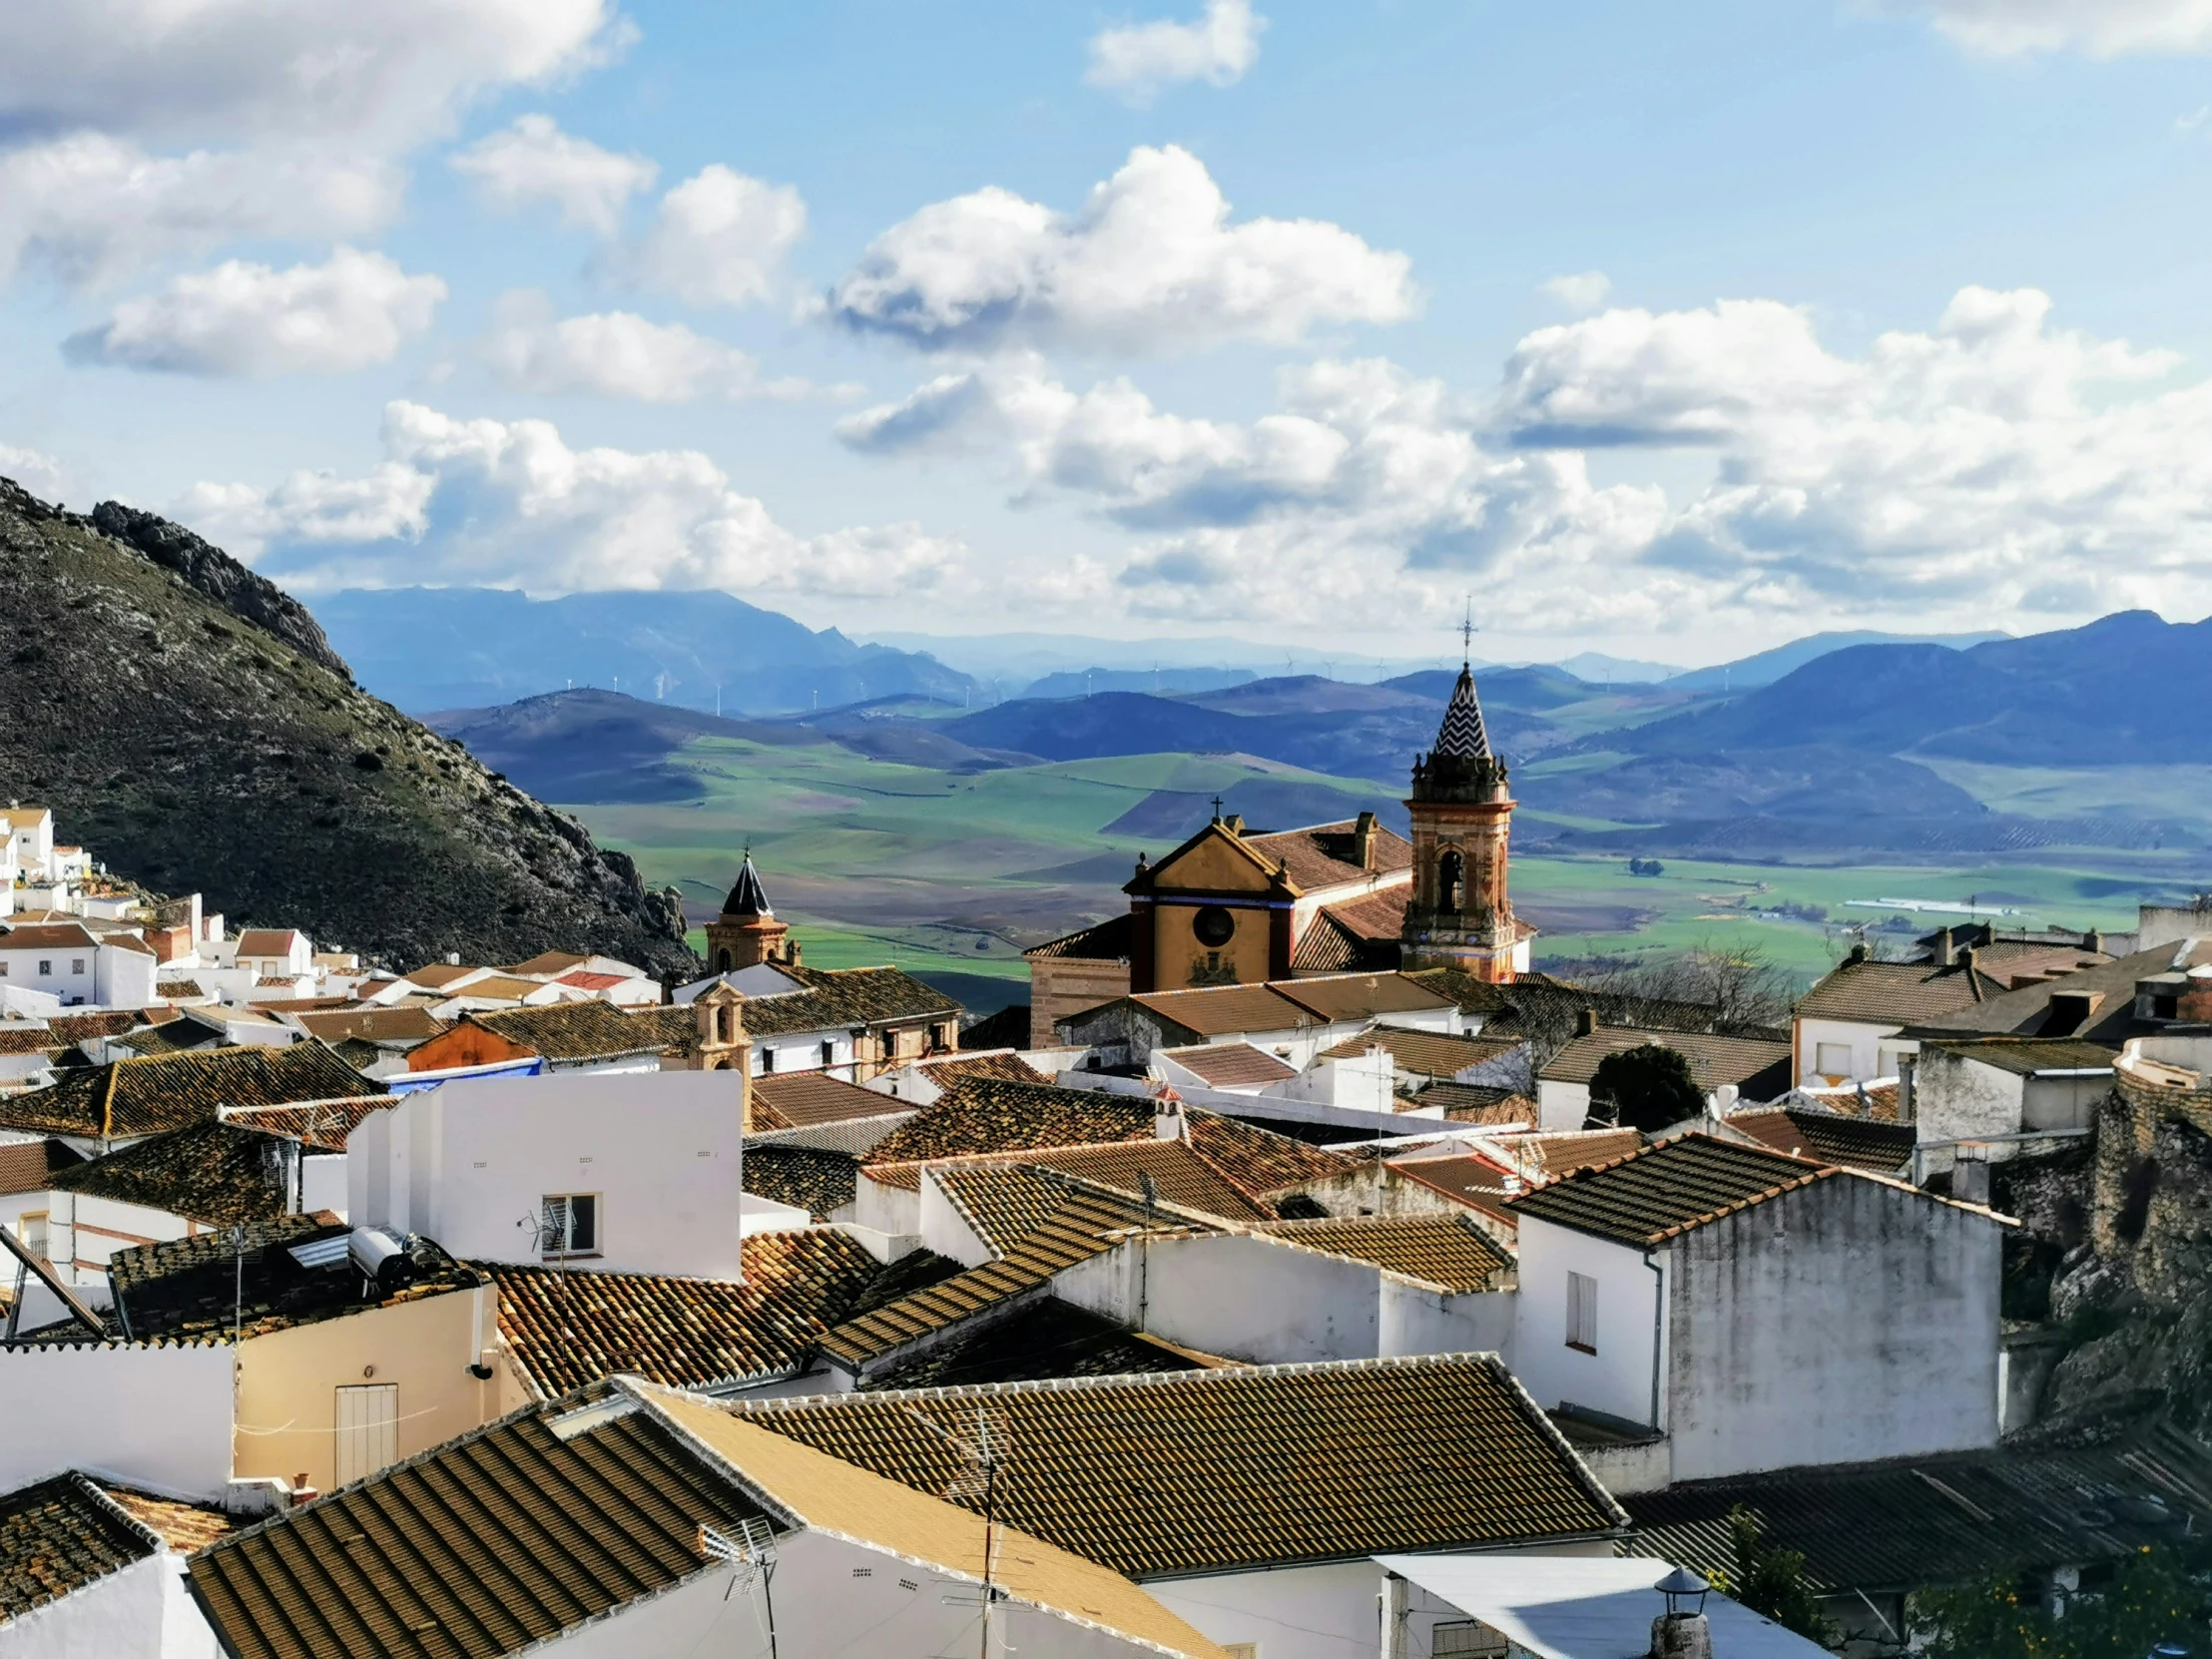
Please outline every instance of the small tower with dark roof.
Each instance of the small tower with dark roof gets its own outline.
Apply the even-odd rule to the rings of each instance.
[[[1468,659],[1454,685],[1434,746],[1414,763],[1409,801],[1414,881],[1401,932],[1401,958],[1406,969],[1451,966],[1491,982],[1507,982],[1526,966],[1526,939],[1533,934],[1512,915],[1508,885],[1510,800],[1507,768],[1490,747]]]
[[[717,975],[763,963],[799,965],[800,945],[789,936],[789,926],[776,918],[749,850],[718,918],[707,926],[709,969]]]

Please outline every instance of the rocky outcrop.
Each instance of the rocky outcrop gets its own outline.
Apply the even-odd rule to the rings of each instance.
[[[90,525],[181,577],[186,584],[349,682],[352,674],[330,647],[321,628],[303,605],[191,531],[151,513],[111,501],[98,504],[89,516]]]
[[[469,961],[513,962],[550,948],[601,951],[673,974],[697,967],[669,894],[649,892],[627,854],[599,848],[581,823],[526,796],[454,744],[357,689],[303,607],[182,527],[112,504],[87,517],[63,512],[0,479],[0,580],[11,599],[0,620],[0,796],[51,805],[65,838],[88,845],[118,873],[156,891],[200,891],[233,921],[303,926],[315,939],[389,965],[412,965],[456,951]]]

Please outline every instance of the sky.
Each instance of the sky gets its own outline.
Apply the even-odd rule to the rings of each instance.
[[[1437,654],[1470,606],[1490,660],[1600,652],[1685,665],[1720,661],[1825,628],[2040,632],[2134,606],[2193,621],[2212,607],[2212,0],[1564,0],[1537,8],[1491,0],[1139,0],[1134,9],[989,1],[684,5],[655,0],[7,0],[0,85],[0,472],[80,511],[109,496],[170,513],[305,598],[340,587],[483,584],[535,593],[716,588],[844,632],[1225,636],[1347,659]]]

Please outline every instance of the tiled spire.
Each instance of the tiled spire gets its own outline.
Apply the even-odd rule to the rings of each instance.
[[[735,883],[727,896],[722,913],[727,915],[772,917],[773,911],[754,863],[748,851]]]
[[[1464,665],[1452,691],[1432,754],[1468,760],[1487,759],[1491,754],[1470,668]]]

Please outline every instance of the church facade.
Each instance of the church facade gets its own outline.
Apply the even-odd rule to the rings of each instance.
[[[1512,914],[1508,883],[1510,800],[1506,768],[1489,747],[1470,670],[1463,665],[1434,745],[1412,768],[1410,840],[1378,824],[1375,815],[1283,831],[1252,833],[1235,814],[1214,820],[1154,864],[1141,859],[1127,885],[1128,912],[1024,952],[1031,966],[1031,1046],[1049,1047],[1056,1021],[1132,993],[1226,984],[1253,984],[1317,974],[1447,966],[1499,983],[1527,970],[1533,929]]]

